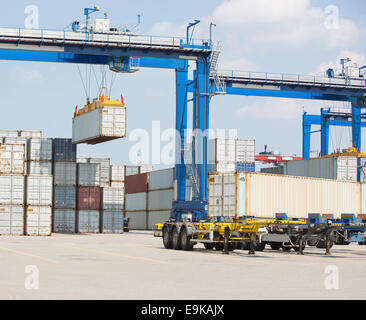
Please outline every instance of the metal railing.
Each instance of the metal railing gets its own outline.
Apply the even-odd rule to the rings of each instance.
[[[308,75],[293,74],[277,73],[261,72],[239,71],[218,70],[217,73],[221,78],[227,81],[235,81],[258,82],[266,83],[271,84],[287,84],[298,85],[321,86],[355,88],[366,89],[366,79],[342,78],[331,78],[318,76]]]
[[[192,39],[188,46],[184,37],[177,37],[159,36],[147,35],[127,34],[105,33],[76,32],[61,30],[27,29],[17,28],[19,29],[0,28],[0,41],[5,40],[14,40],[20,43],[23,41],[36,41],[40,44],[52,42],[54,44],[77,43],[81,43],[85,45],[100,44],[108,46],[113,45],[142,46],[150,48],[154,48],[158,47],[175,49],[176,48],[188,47],[192,50],[203,50],[201,49],[211,50],[209,40],[203,39]]]

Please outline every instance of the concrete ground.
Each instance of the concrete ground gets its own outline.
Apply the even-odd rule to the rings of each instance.
[[[325,256],[323,249],[307,248],[305,256],[299,256],[294,252],[273,251],[269,248],[250,257],[246,251],[237,250],[227,256],[219,252],[205,250],[200,244],[191,252],[164,250],[161,238],[154,238],[151,232],[141,232],[133,231],[122,235],[91,234],[85,235],[68,235],[54,234],[50,237],[0,237],[0,299],[180,299],[211,299],[215,300],[236,299],[366,299],[366,246],[351,245],[333,247],[331,256]]]

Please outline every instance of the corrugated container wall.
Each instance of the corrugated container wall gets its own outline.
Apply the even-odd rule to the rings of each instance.
[[[0,174],[22,174],[22,175],[26,173],[25,164],[25,146],[21,144],[0,144]]]
[[[35,236],[46,236],[51,235],[52,215],[52,210],[51,206],[27,206],[26,212],[25,233],[26,235]]]
[[[52,139],[48,138],[33,138],[28,140],[28,150],[27,154],[29,162],[30,161],[52,161],[53,157],[52,158],[53,146],[52,148],[53,143]]]
[[[27,173],[33,175],[52,175],[52,162],[50,161],[28,161],[27,164]]]
[[[3,140],[4,143],[9,144],[17,144],[24,145],[24,153],[25,151],[24,157],[24,161],[28,160],[27,159],[27,143],[28,139],[27,138],[19,137],[5,137]]]
[[[76,185],[77,177],[76,170],[78,165],[74,162],[64,162],[58,161],[54,163],[54,185],[58,186],[74,186]]]
[[[81,233],[99,233],[100,231],[100,212],[96,210],[79,210],[77,213],[77,218],[78,232]]]
[[[19,135],[18,130],[0,130],[0,136],[1,138],[12,137],[18,137]]]
[[[307,218],[309,213],[332,214],[339,219],[342,213],[357,213],[361,212],[361,184],[352,182],[277,175],[273,175],[258,173],[245,173],[240,172],[232,174],[209,174],[208,201],[208,212],[210,216],[253,216],[261,218],[274,218],[277,213],[285,213],[291,218]]]
[[[115,211],[117,210],[105,210],[103,211],[102,222],[102,232],[105,233],[123,233],[123,211],[121,210]]]
[[[59,209],[75,209],[76,207],[76,187],[72,186],[55,186],[54,189],[54,208]]]
[[[80,210],[99,210],[101,207],[101,188],[99,187],[78,187],[77,192],[77,208]]]
[[[284,174],[284,166],[274,166],[276,167],[261,168],[261,173],[276,174]],[[237,170],[240,171],[242,170]]]
[[[76,231],[76,226],[75,228],[76,220],[76,211],[71,209],[54,209],[53,214],[53,231],[57,233],[75,233]]]
[[[104,107],[102,108],[98,108],[94,110],[75,117],[73,119],[72,141],[75,143],[80,143],[84,142],[92,144],[108,141],[114,139],[126,137],[126,108],[116,107]]]
[[[53,194],[53,175],[26,175],[26,204],[36,206],[52,206]]]
[[[108,158],[103,158],[105,159],[99,158],[89,158],[89,163],[98,164],[100,164],[100,175],[99,173],[100,179],[100,186],[105,187],[111,186],[110,185],[110,159]]]
[[[100,164],[92,163],[79,163],[78,166],[78,185],[81,186],[100,186]]]
[[[110,168],[110,176],[111,182],[121,182],[125,181],[125,166],[123,165],[111,165]]]
[[[54,141],[54,161],[61,161],[65,162],[69,161],[74,162],[76,161],[77,145],[72,143],[72,139],[62,138],[55,138]]]
[[[0,235],[24,235],[24,207],[21,205],[0,205]]]
[[[172,188],[174,185],[174,168],[168,168],[170,169],[166,169],[155,171],[150,172],[149,176],[149,184],[148,189],[149,191],[154,190],[158,190]]]
[[[148,191],[149,179],[149,173],[143,173],[145,174],[140,174],[128,176],[126,176],[125,186],[125,190],[126,194],[138,193],[142,192],[146,192]]]
[[[140,173],[140,170],[139,166],[134,166],[126,165],[125,168],[125,176],[136,175]]]
[[[25,198],[25,177],[21,175],[0,175],[0,205],[23,205]]]
[[[22,130],[19,132],[19,136],[25,138],[42,138],[42,131],[36,130]]]
[[[122,212],[124,208],[124,189],[120,188],[104,187],[103,190],[103,210],[119,210]]]

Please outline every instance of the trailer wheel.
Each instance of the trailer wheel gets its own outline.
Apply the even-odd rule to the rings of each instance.
[[[165,248],[167,249],[171,249],[173,248],[172,239],[172,234],[170,228],[168,226],[164,226],[162,231],[163,243]]]
[[[206,250],[213,250],[214,248],[214,244],[212,243],[204,243],[204,246]]]
[[[180,233],[180,238],[181,248],[185,251],[189,251],[193,250],[194,245],[193,244],[190,240],[191,240],[191,236],[189,236],[186,228],[184,227],[183,227]]]
[[[285,243],[287,244],[282,244],[282,250],[288,252],[293,248],[289,245],[292,245],[289,243]]]
[[[270,246],[272,250],[279,250],[281,248],[282,244],[283,243],[277,242],[270,242]]]
[[[310,239],[312,240],[307,240],[307,245],[310,246],[316,246],[318,242],[318,240],[316,239]]]
[[[174,227],[172,233],[172,243],[173,249],[177,250],[181,250],[182,249],[181,244],[181,240],[180,235],[178,231],[178,228]]]
[[[316,246],[316,248],[324,249],[326,248],[326,244],[325,240],[323,240],[321,239]],[[328,247],[332,248],[334,244],[334,241],[330,241],[330,246]]]
[[[266,243],[264,242],[260,242],[262,243],[257,243],[255,246],[255,251],[263,251],[265,249]]]

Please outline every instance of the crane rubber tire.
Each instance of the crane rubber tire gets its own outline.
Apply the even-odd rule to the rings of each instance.
[[[191,236],[188,235],[187,230],[184,226],[181,230],[180,235],[180,240],[181,248],[185,251],[189,251],[193,250],[194,244],[189,240],[191,240]]]
[[[181,242],[180,234],[177,227],[174,227],[172,233],[172,245],[174,250],[180,250],[182,249]]]
[[[173,248],[172,239],[172,233],[169,227],[168,226],[164,226],[162,232],[163,243],[165,248],[167,249],[171,249]]]

